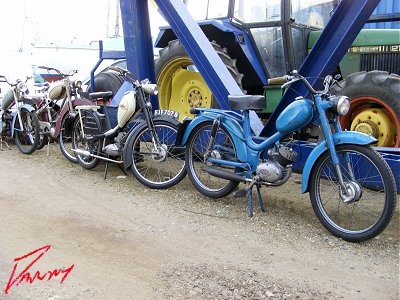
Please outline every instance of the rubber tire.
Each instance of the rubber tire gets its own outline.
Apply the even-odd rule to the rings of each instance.
[[[65,114],[61,123],[59,136],[58,139],[59,146],[62,153],[69,161],[73,163],[77,163],[77,159],[76,159],[75,155],[72,155],[66,150],[62,139],[63,139],[63,135],[65,123],[66,118],[68,117],[68,112],[66,115]],[[73,127],[73,122],[72,125]],[[72,133],[72,128],[71,131]],[[72,141],[71,144],[72,146]],[[71,138],[72,140],[72,137]]]
[[[192,148],[193,140],[196,138],[199,131],[203,130],[204,127],[212,127],[213,122],[209,121],[210,122],[205,122],[201,123],[194,128],[191,133],[186,144],[185,156],[186,162],[186,166],[189,178],[196,189],[202,194],[207,197],[212,198],[221,198],[226,196],[233,192],[238,186],[240,182],[234,181],[229,181],[226,186],[219,190],[212,191],[207,189],[204,189],[197,181],[194,174],[195,172],[193,169],[193,163]],[[229,137],[233,144],[232,138],[229,132],[224,128],[222,124],[220,124],[219,129],[224,131]],[[236,149],[235,151],[235,157],[236,155]]]
[[[182,44],[177,40],[173,40],[168,43],[168,46],[160,50],[159,54],[159,58],[155,62],[155,71],[157,82],[158,82],[159,75],[163,69],[163,67],[173,60],[177,58],[185,57],[189,57]],[[240,73],[236,65],[236,59],[232,59],[227,52],[227,49],[222,47],[214,41],[212,41],[211,44],[239,86],[242,90],[242,82],[243,74]],[[212,97],[211,106],[213,108],[220,108],[216,100]],[[162,109],[170,109],[167,107],[159,107]],[[159,92],[159,98],[162,94],[161,90]]]
[[[34,127],[34,134],[33,138],[34,140],[32,145],[31,143],[31,147],[28,150],[24,148],[24,146],[20,140],[19,135],[16,129],[20,128],[19,127],[19,121],[18,116],[16,116],[14,132],[14,137],[15,143],[20,152],[27,155],[31,154],[36,150],[38,145],[40,141],[40,125],[39,120],[35,112],[31,112],[29,111],[25,108],[21,108],[20,112],[22,118],[22,115],[27,113],[30,116],[32,124]]]
[[[157,183],[150,181],[143,177],[137,169],[135,163],[135,157],[132,153],[133,160],[131,166],[131,170],[134,176],[139,182],[148,187],[154,189],[166,189],[174,186],[180,182],[185,177],[187,173],[185,165],[185,161],[184,156],[182,160],[184,164],[181,170],[175,175],[173,179],[166,182]],[[153,123],[155,127],[162,126],[168,127],[172,129],[177,132],[179,127],[175,123],[164,120],[159,120],[153,119]],[[135,135],[133,138],[133,146],[131,151],[134,152],[134,149],[138,147],[134,144],[136,144],[136,140],[142,135],[142,133],[148,129],[146,123],[141,124],[135,131]],[[184,154],[182,150],[182,153],[178,153],[178,155],[183,156]]]
[[[94,92],[101,92],[112,91],[114,96],[116,94],[122,85],[124,81],[124,78],[116,72],[108,70],[100,73],[95,76],[94,80],[95,84],[95,88]],[[89,81],[89,85],[87,89],[87,92],[91,92],[91,86]]]
[[[91,158],[92,160],[88,163],[83,160],[80,156],[75,153],[75,157],[80,166],[81,166],[85,169],[89,170],[94,168],[100,163],[100,159],[98,158]],[[73,149],[77,149],[77,137],[79,134],[81,130],[81,126],[79,117],[77,117],[74,122],[72,130],[73,132],[72,139],[72,143]],[[101,124],[99,119],[95,113],[89,110],[84,112],[92,115],[92,116],[96,123],[98,129],[98,133],[100,133]],[[99,142],[97,151],[98,153],[102,150],[101,149],[102,140],[96,142]]]
[[[400,122],[400,76],[395,74],[390,74],[384,71],[373,71],[367,72],[363,71],[349,75],[346,79],[333,86],[331,90],[332,94],[337,95],[343,95],[348,96],[351,100],[363,96],[369,96],[380,100],[385,103],[390,107],[397,118],[398,125]],[[397,140],[400,140],[400,133],[398,128],[398,135]],[[350,130],[350,125],[342,129]]]
[[[349,144],[336,146],[337,152],[346,149],[356,151],[363,154],[371,160],[379,170],[382,180],[385,185],[386,197],[383,212],[378,222],[373,226],[367,230],[359,233],[348,233],[335,228],[325,217],[321,211],[316,197],[317,191],[317,185],[319,170],[324,161],[330,157],[330,152],[327,151],[319,157],[315,164],[311,173],[310,184],[310,198],[313,209],[320,222],[321,222],[326,229],[336,236],[350,242],[361,242],[375,237],[385,229],[389,223],[393,215],[395,210],[397,194],[395,180],[393,175],[389,167],[383,158],[374,150],[370,146],[365,146]]]

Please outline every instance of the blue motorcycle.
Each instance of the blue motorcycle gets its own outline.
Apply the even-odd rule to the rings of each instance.
[[[261,186],[279,186],[287,182],[292,173],[292,165],[295,161],[297,154],[294,150],[294,133],[309,126],[319,126],[323,133],[323,139],[318,143],[310,154],[304,166],[302,174],[301,193],[309,192],[313,209],[321,223],[336,236],[352,242],[359,242],[372,238],[384,230],[390,221],[395,209],[397,193],[393,174],[385,161],[370,145],[376,142],[375,138],[363,133],[342,131],[338,118],[349,111],[349,99],[344,96],[336,96],[329,94],[330,87],[335,83],[331,76],[324,78],[324,91],[316,91],[304,77],[294,71],[292,75],[269,80],[286,82],[281,88],[286,88],[294,82],[302,81],[312,96],[310,100],[300,96],[284,109],[277,119],[276,124],[277,132],[268,138],[253,137],[250,122],[249,111],[264,109],[265,101],[264,96],[254,96],[244,95],[227,97],[232,109],[241,110],[241,114],[235,112],[216,109],[192,109],[192,113],[196,114],[195,118],[182,124],[183,131],[180,143],[186,146],[186,166],[191,181],[198,191],[207,197],[216,198],[223,197],[234,191],[237,196],[248,196],[249,212],[253,216],[252,188],[256,187],[260,208],[264,211],[260,190]],[[236,190],[240,182],[247,183],[247,189]]]

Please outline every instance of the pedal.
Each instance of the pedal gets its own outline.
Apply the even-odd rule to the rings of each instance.
[[[240,189],[236,191],[233,194],[235,198],[241,198],[246,197],[247,193],[246,189]]]

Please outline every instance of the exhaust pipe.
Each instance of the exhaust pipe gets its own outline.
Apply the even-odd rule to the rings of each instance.
[[[81,156],[87,157],[91,157],[96,158],[107,161],[119,164],[122,164],[123,162],[124,161],[119,161],[107,158],[93,154],[88,151],[79,149],[72,149],[70,150],[77,154]]]
[[[216,177],[225,179],[238,182],[251,182],[251,179],[249,179],[243,176],[238,175],[232,172],[226,171],[221,169],[210,167],[204,170],[207,172],[211,175]]]

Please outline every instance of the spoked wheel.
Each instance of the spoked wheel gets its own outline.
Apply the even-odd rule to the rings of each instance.
[[[350,145],[341,145],[336,148],[340,163],[340,167],[346,187],[346,193],[342,190],[336,176],[335,168],[332,163],[329,150],[317,160],[310,181],[310,196],[313,209],[321,223],[334,235],[350,242],[360,242],[374,237],[383,231],[389,223],[394,212],[396,203],[396,189],[394,177],[386,162],[378,153],[368,146]]]
[[[61,126],[58,140],[60,149],[63,155],[71,162],[75,163],[78,161],[77,160],[73,151],[72,150],[73,145],[72,144],[72,130],[74,119],[74,117],[68,113],[64,116],[64,117],[61,123]]]
[[[20,152],[24,154],[31,154],[36,150],[38,145],[40,141],[40,127],[38,118],[35,112],[31,112],[24,108],[23,107],[20,111],[21,120],[22,124],[22,129],[18,116],[16,116],[15,125],[14,129],[15,143]]]
[[[81,123],[79,117],[77,117],[74,122],[72,134],[72,145],[73,149],[85,151],[89,153],[98,155],[101,150],[101,141],[99,140],[88,141],[84,139]],[[81,112],[83,128],[85,133],[91,135],[100,133],[100,123],[99,119],[96,115],[96,113],[91,110],[86,110]],[[99,158],[93,157],[75,152],[75,156],[78,162],[82,167],[86,169],[90,169],[94,168],[99,164],[100,160]]]
[[[183,148],[175,146],[177,130],[177,126],[166,121],[160,120],[153,120],[155,131],[160,143],[158,149],[155,149],[151,138],[151,134],[147,126],[142,126],[138,128],[135,136],[132,150],[133,160],[131,168],[133,174],[137,180],[146,186],[155,189],[165,189],[173,186],[180,182],[186,175],[184,152]]]
[[[223,197],[229,194],[238,186],[239,182],[218,178],[211,175],[205,170],[212,165],[206,163],[204,160],[204,155],[206,154],[210,138],[213,122],[205,122],[197,126],[193,131],[186,145],[186,162],[188,169],[188,175],[195,188],[204,195],[211,198],[218,198]],[[210,156],[212,158],[228,160],[236,160],[236,150],[230,135],[224,128],[220,125],[216,134],[214,144]],[[226,171],[234,173],[235,169],[234,167],[220,166],[212,166],[222,168]]]

